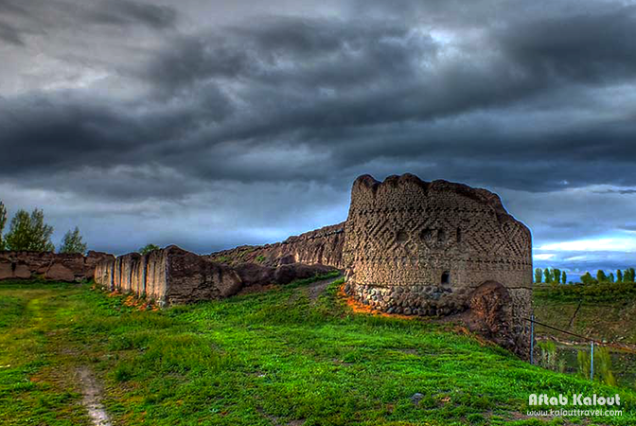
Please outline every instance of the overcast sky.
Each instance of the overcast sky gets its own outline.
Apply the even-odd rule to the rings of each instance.
[[[55,226],[54,242],[58,244],[65,231],[78,224],[91,248],[116,253],[132,251],[147,243],[172,244],[203,253],[239,245],[271,242],[346,219],[351,181],[367,172],[379,179],[410,171],[425,180],[444,179],[484,187],[499,193],[509,211],[533,230],[536,266],[557,266],[571,271],[636,266],[636,3],[628,1],[482,0],[305,1],[297,0],[242,1],[42,0],[0,0],[0,198],[13,214],[17,208],[44,208],[48,221]]]

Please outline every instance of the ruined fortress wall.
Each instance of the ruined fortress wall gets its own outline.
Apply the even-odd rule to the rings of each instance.
[[[157,250],[143,256],[133,253],[109,259],[104,260],[98,264],[95,270],[95,282],[108,290],[134,294],[156,302],[169,304],[184,303],[202,300],[211,300],[227,297],[239,291],[242,283],[236,272],[226,266],[215,264],[202,257],[173,246],[161,250]]]
[[[261,246],[243,246],[201,257],[173,246],[142,256],[132,254],[105,260],[96,267],[95,280],[106,288],[136,294],[161,303],[183,303],[228,297],[244,287],[289,282],[296,278],[317,273],[326,267],[345,269],[347,279],[344,291],[356,300],[384,312],[411,315],[436,316],[460,315],[472,329],[526,357],[529,326],[524,318],[530,317],[532,308],[532,278],[531,235],[529,229],[508,214],[497,195],[486,190],[444,181],[424,182],[415,176],[407,174],[402,176],[391,176],[381,183],[367,175],[357,178],[352,189],[348,221],[289,238],[283,242]]]
[[[531,234],[527,228],[507,213],[498,196],[488,191],[444,181],[424,182],[412,175],[392,176],[381,183],[367,175],[357,179],[353,186],[343,256],[347,269],[348,281],[346,291],[356,299],[384,312],[414,315],[448,315],[462,312],[469,308],[470,298],[479,287],[487,282],[499,282],[510,296],[512,307],[510,320],[516,336],[525,333],[526,324],[523,318],[530,317],[532,284]]]
[[[345,264],[342,256],[344,244],[345,223],[335,224],[317,230],[290,237],[283,242],[261,246],[243,246],[228,250],[217,252],[208,256],[210,260],[231,265],[236,265],[242,263],[258,263],[264,266],[278,266],[291,263],[300,263],[308,265],[321,265],[330,266],[340,269],[345,269]]]
[[[91,279],[94,274],[96,265],[103,259],[113,257],[105,253],[90,251],[87,256],[80,254],[60,254],[48,252],[4,251],[0,251],[0,280],[11,279],[29,279],[40,278],[48,280],[72,282]]]

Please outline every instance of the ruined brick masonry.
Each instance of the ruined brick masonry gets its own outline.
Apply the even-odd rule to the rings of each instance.
[[[14,279],[32,279],[39,278],[47,280],[74,282],[93,278],[95,268],[98,263],[105,259],[114,259],[113,255],[91,251],[85,256],[78,254],[59,254],[48,252],[0,251],[0,280]]]
[[[275,267],[291,263],[301,263],[310,265],[317,264],[332,266],[339,269],[344,269],[343,255],[345,222],[302,234],[298,236],[293,236],[282,242],[260,246],[243,246],[209,255],[209,260],[234,265],[240,263],[250,262]]]
[[[241,281],[237,273],[229,267],[208,261],[202,257],[184,250],[176,246],[170,246],[162,250],[158,250],[142,256],[136,252],[100,262],[95,271],[95,282],[111,291],[130,292],[164,304],[186,303],[201,300],[210,300],[228,297],[236,293],[241,287]]]
[[[289,238],[284,242],[262,246],[244,246],[201,257],[173,246],[142,257],[135,253],[100,263],[95,273],[95,280],[111,289],[133,292],[166,303],[179,303],[197,300],[227,297],[245,286],[262,284],[277,277],[286,277],[282,282],[316,272],[321,269],[307,269],[306,265],[329,266],[344,270],[347,279],[345,290],[351,297],[380,311],[409,315],[434,316],[456,316],[474,330],[523,356],[528,354],[529,328],[525,319],[531,314],[532,278],[531,235],[529,229],[507,213],[498,196],[486,190],[444,181],[424,182],[412,174],[391,176],[382,183],[367,175],[359,177],[353,184],[349,214],[346,222]]]
[[[176,246],[170,246],[161,250],[157,250],[143,256],[137,253],[128,254],[100,262],[95,269],[95,282],[110,291],[117,291],[123,293],[133,293],[138,296],[144,297],[161,305],[170,305],[207,300],[215,300],[232,296],[246,287],[277,283],[285,284],[297,279],[307,278],[333,269],[318,265],[310,266],[297,263],[287,264],[276,268],[247,263],[238,264],[232,267],[211,260],[206,256],[201,256],[184,250]]]
[[[493,334],[498,343],[522,353],[526,352],[528,323],[523,318],[529,318],[531,312],[532,278],[532,248],[530,230],[506,212],[498,196],[488,191],[445,181],[423,182],[417,176],[408,175],[388,177],[382,184],[368,175],[359,177],[353,185],[349,215],[346,224],[343,259],[347,267],[347,292],[357,300],[381,311],[411,315],[450,315],[473,311],[469,323],[488,334]],[[495,300],[501,305],[488,305]]]

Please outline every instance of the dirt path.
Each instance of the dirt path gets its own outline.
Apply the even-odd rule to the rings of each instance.
[[[61,388],[71,383],[80,390],[83,397],[82,404],[86,410],[93,426],[112,426],[109,417],[102,403],[102,390],[90,367],[82,365],[76,366],[75,361],[81,352],[78,348],[66,340],[64,335],[60,333],[60,329],[46,329],[54,320],[58,309],[62,309],[65,305],[56,305],[54,295],[44,294],[32,298],[27,305],[27,309],[29,316],[30,329],[46,331],[47,340],[46,344],[48,353],[55,354],[56,364],[56,371],[66,371],[66,374],[47,376]]]
[[[314,304],[321,294],[327,289],[329,285],[341,277],[337,277],[335,278],[331,278],[324,280],[318,281],[311,284],[306,288],[308,292],[308,296],[311,303]]]
[[[77,374],[79,383],[82,389],[83,399],[83,404],[86,408],[94,426],[111,426],[110,420],[101,402],[101,390],[91,370],[87,366],[78,367]]]

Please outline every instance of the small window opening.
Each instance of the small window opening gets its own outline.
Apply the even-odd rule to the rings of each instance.
[[[396,236],[396,238],[398,242],[403,243],[407,241],[408,239],[408,235],[407,233],[403,231],[399,231]]]
[[[440,244],[441,243],[445,242],[446,238],[446,234],[445,230],[441,229],[437,231],[437,240]]]
[[[448,271],[444,271],[441,277],[441,284],[449,284],[450,282],[450,272]]]
[[[430,229],[424,229],[421,233],[421,235],[420,236],[423,241],[427,242],[432,240],[433,236],[433,231]]]
[[[461,230],[458,226],[456,234],[458,244],[459,243],[460,243],[462,239],[462,235]]]

